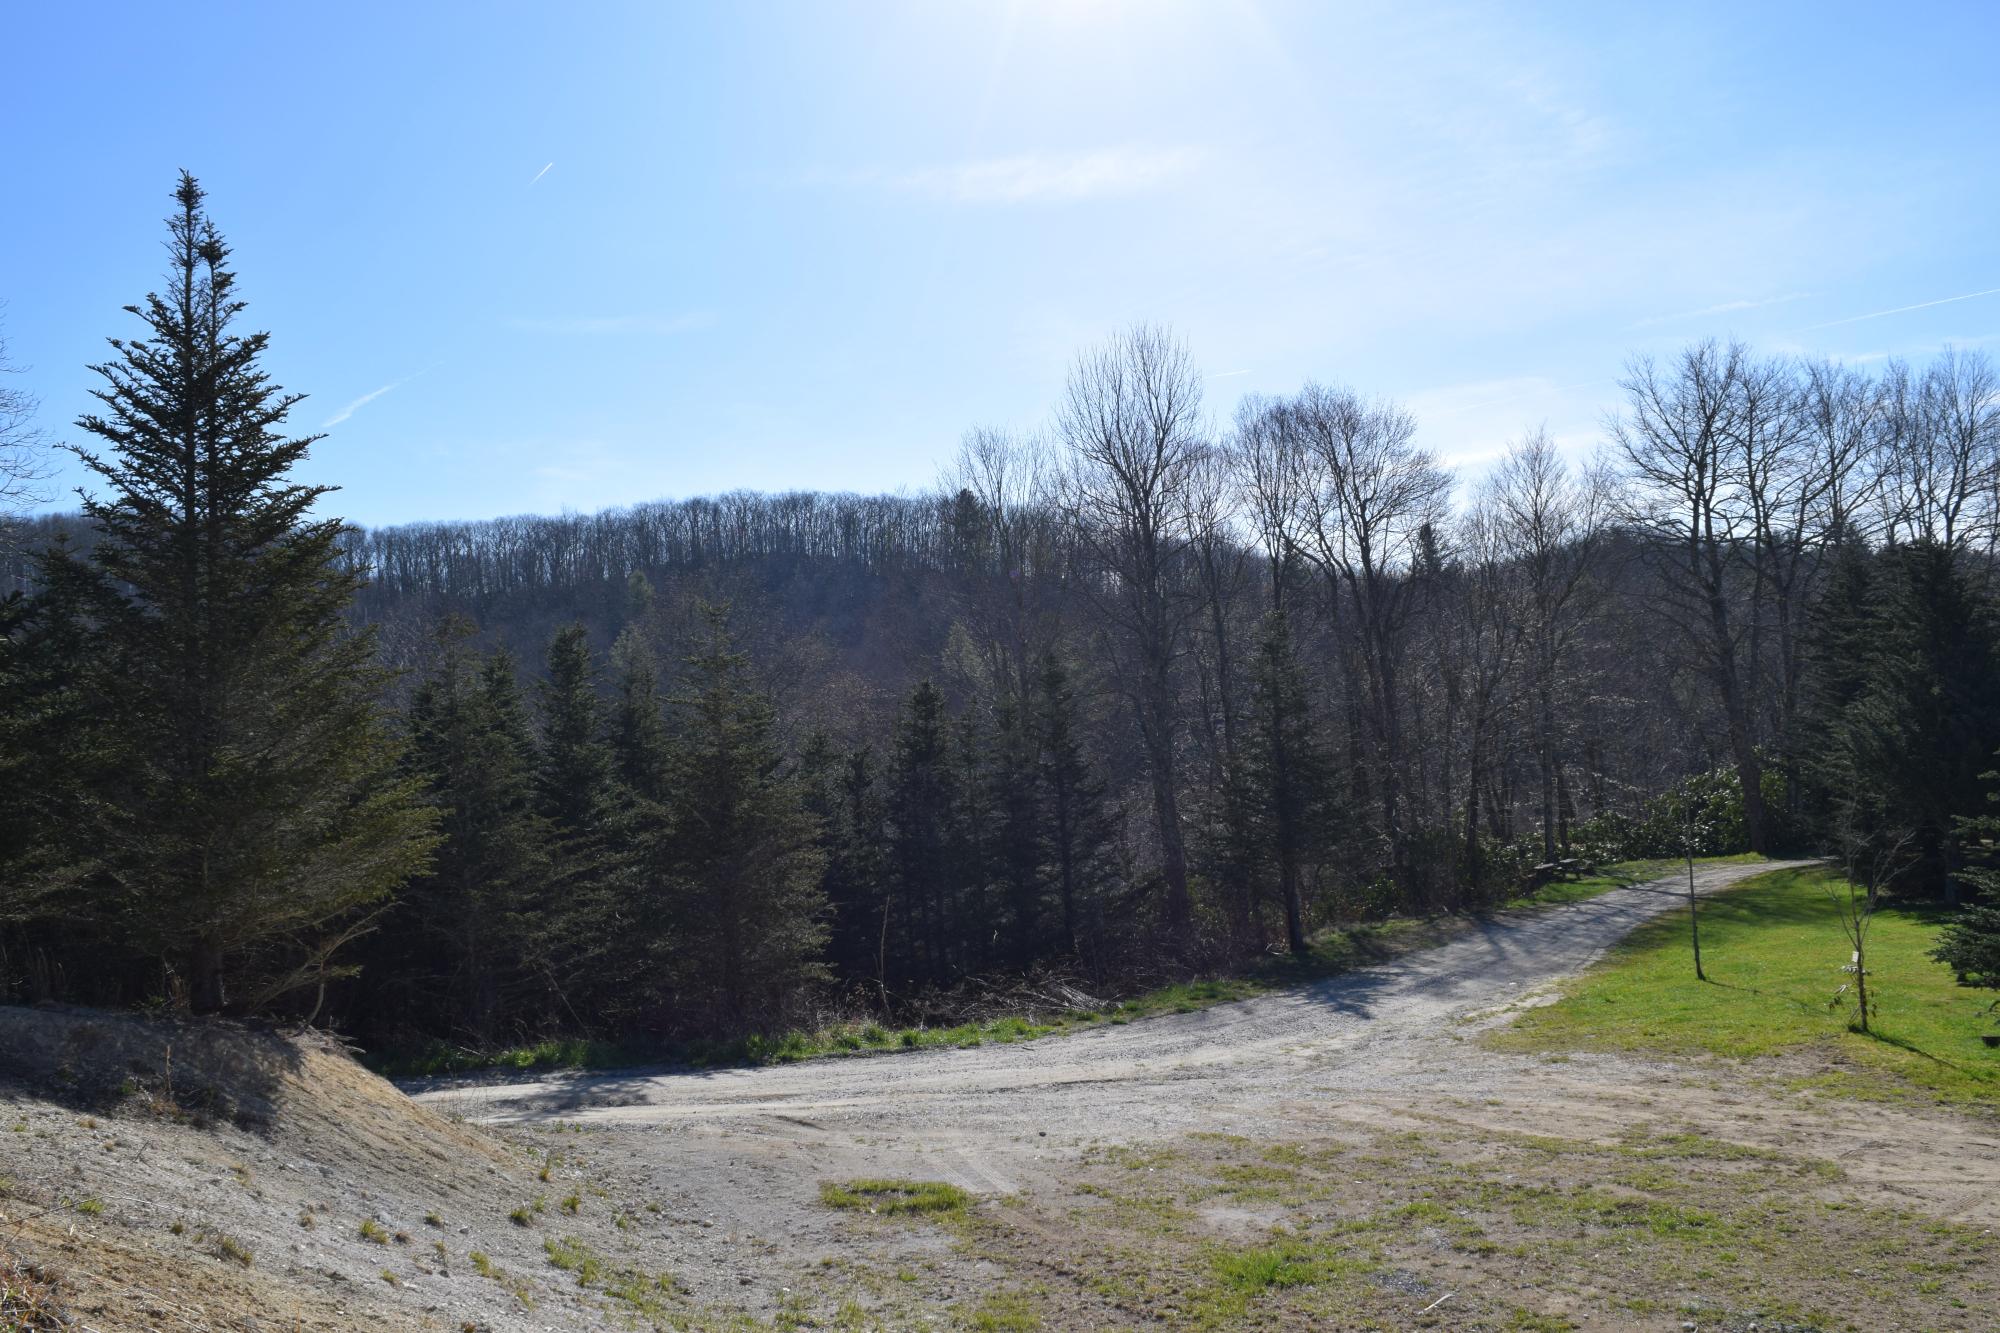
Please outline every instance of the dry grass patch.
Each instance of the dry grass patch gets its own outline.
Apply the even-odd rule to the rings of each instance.
[[[12,1333],[42,1333],[46,1330],[67,1330],[75,1327],[63,1280],[47,1266],[31,1262],[0,1245],[0,1328]]]
[[[963,1250],[1015,1282],[1040,1281],[1047,1323],[1068,1328],[1160,1322],[1177,1327],[1449,1327],[1538,1329],[1693,1320],[1703,1327],[2000,1328],[2000,1303],[1988,1274],[2000,1240],[1979,1230],[1877,1206],[1832,1165],[1685,1133],[1638,1133],[1615,1145],[1440,1127],[1437,1131],[1277,1144],[1216,1136],[1187,1137],[1168,1150],[1114,1149],[1091,1154],[1066,1199],[1018,1200],[973,1218]]]

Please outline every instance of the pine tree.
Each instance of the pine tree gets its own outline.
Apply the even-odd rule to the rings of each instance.
[[[542,745],[537,781],[541,810],[568,839],[583,839],[595,830],[603,811],[611,769],[611,757],[602,740],[601,708],[595,689],[595,674],[586,630],[580,622],[558,629],[551,641],[547,656],[547,675],[539,687]]]
[[[990,774],[993,749],[974,709],[965,709],[951,725],[953,742],[952,765],[958,798],[952,807],[947,839],[948,872],[941,886],[946,955],[954,975],[975,973],[1006,963],[1008,950],[1002,939],[1008,905],[1006,875],[992,854],[1000,850],[991,838],[1004,819],[999,789]]]
[[[819,956],[826,938],[819,829],[804,804],[803,787],[781,762],[771,704],[751,680],[747,656],[732,648],[724,608],[706,607],[706,642],[687,662],[686,682],[673,700],[674,736],[668,806],[673,821],[661,848],[677,933],[672,956],[673,1001],[681,1015],[728,1027],[787,1018],[805,991],[826,978]]]
[[[1204,851],[1204,876],[1229,918],[1230,930],[1240,948],[1262,948],[1266,941],[1265,900],[1267,861],[1258,797],[1251,787],[1240,736],[1236,761],[1224,768],[1214,802],[1213,824]],[[1253,724],[1255,719],[1239,719],[1239,727]]]
[[[44,560],[42,586],[33,599],[15,593],[0,599],[0,808],[10,816],[0,822],[0,924],[44,920],[74,939],[79,912],[68,911],[58,900],[63,890],[84,879],[94,852],[87,839],[88,818],[79,817],[94,771],[104,760],[99,736],[89,724],[85,683],[92,653],[78,603],[78,566],[61,554]],[[12,979],[0,972],[0,996],[10,991]]]
[[[1017,968],[1033,964],[1041,953],[1046,879],[1044,868],[1044,802],[1039,770],[1039,746],[1033,718],[1017,701],[1004,695],[995,707],[992,740],[984,772],[984,827],[973,830],[980,837],[984,864],[999,893],[1011,946],[1009,962]]]
[[[610,717],[609,738],[615,776],[620,783],[645,800],[657,802],[663,798],[669,749],[658,689],[657,668],[653,652],[641,634],[628,627],[613,644],[611,660],[615,676],[615,695]]]
[[[962,868],[959,841],[964,790],[958,749],[942,694],[927,680],[914,690],[898,720],[885,798],[888,837],[889,929],[905,942],[901,952],[908,968],[932,983],[948,979],[955,965],[949,940],[955,924],[948,917],[949,905],[958,897],[957,880]]]
[[[22,888],[20,869],[42,838],[41,822],[20,817],[33,784],[30,766],[34,751],[26,742],[32,728],[34,706],[31,701],[30,673],[18,639],[27,620],[27,600],[16,594],[0,600],[0,808],[7,809],[12,817],[0,825],[0,922],[30,917],[29,896]],[[5,992],[7,978],[0,976],[0,995]]]
[[[426,781],[444,836],[431,872],[409,885],[391,927],[374,941],[369,960],[378,975],[365,994],[368,1006],[391,1015],[397,1006],[412,1006],[486,1041],[532,984],[528,941],[542,934],[533,909],[551,870],[549,823],[535,810],[534,750],[510,657],[500,652],[481,665],[469,651],[470,623],[455,619],[440,628],[434,661],[412,694],[408,765]]]
[[[1914,867],[1904,882],[1912,887],[1954,895],[1953,838],[1955,818],[1981,812],[1983,773],[2000,741],[2000,627],[1987,594],[1953,551],[1936,542],[1918,541],[1883,551],[1875,591],[1874,634],[1868,642],[1863,693],[1843,714],[1837,736],[1844,818],[1862,835],[1909,834]]]
[[[1880,639],[1876,622],[1874,558],[1858,536],[1847,534],[1832,543],[1823,588],[1807,619],[1801,734],[1811,739],[1802,746],[1802,764],[1817,796],[1823,801],[1849,786],[1851,775],[1845,771],[1841,731],[1844,719],[1866,691],[1870,664]]]
[[[1944,927],[1930,956],[1950,967],[1961,984],[2000,990],[2000,791],[1993,787],[2000,773],[1988,772],[1982,776],[1988,785],[1984,807],[1978,814],[1959,817],[1955,834],[1965,863],[1959,877],[1979,892],[1982,901],[1969,906]]]
[[[1038,724],[1041,737],[1040,780],[1044,789],[1046,817],[1043,852],[1060,907],[1065,945],[1072,956],[1096,939],[1106,903],[1118,875],[1116,822],[1107,804],[1104,785],[1090,766],[1081,729],[1078,706],[1068,670],[1052,651],[1044,656],[1038,680]]]
[[[1255,662],[1251,707],[1244,731],[1244,785],[1249,795],[1250,822],[1265,863],[1276,873],[1290,950],[1299,955],[1307,951],[1301,884],[1302,870],[1323,839],[1330,814],[1333,769],[1313,723],[1302,669],[1297,660],[1286,613],[1278,609],[1267,615]]]
[[[655,591],[651,582],[642,571],[635,569],[628,574],[623,611],[627,629],[643,627],[651,617],[655,604]]]
[[[544,678],[536,685],[540,736],[535,778],[538,808],[552,832],[552,867],[537,895],[530,964],[545,985],[546,1010],[585,1024],[616,1013],[636,1014],[646,1002],[638,990],[675,942],[678,922],[662,904],[669,889],[651,851],[667,822],[659,800],[669,784],[663,771],[654,797],[616,781],[615,749],[605,741],[607,715],[597,693],[596,667],[583,624],[574,622],[555,631],[547,651]]]
[[[101,411],[76,423],[111,448],[108,455],[76,451],[104,489],[82,507],[99,534],[86,596],[94,636],[90,680],[106,746],[116,753],[102,801],[85,808],[97,854],[97,901],[137,948],[162,957],[186,981],[195,1010],[263,1006],[290,989],[326,979],[331,951],[359,930],[358,922],[428,861],[435,815],[422,805],[416,780],[398,776],[398,750],[375,704],[384,681],[370,634],[349,632],[343,616],[361,580],[341,555],[342,522],[312,513],[329,489],[288,480],[317,437],[286,438],[279,430],[299,396],[284,394],[258,366],[268,335],[230,331],[242,309],[222,238],[205,213],[201,188],[183,173],[169,222],[171,266],[166,291],[128,309],[147,325],[148,337],[110,342],[117,358],[97,366]]]
[[[883,814],[872,747],[864,745],[846,753],[837,752],[825,734],[816,732],[802,749],[800,767],[808,809],[819,823],[826,862],[822,882],[829,909],[829,955],[840,976],[871,979],[879,996],[883,988],[886,954]]]

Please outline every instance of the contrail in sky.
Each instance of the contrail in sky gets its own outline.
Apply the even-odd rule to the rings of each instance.
[[[1991,295],[2000,294],[2000,287],[1959,295],[1817,324],[1806,327],[1805,331],[1828,328],[1872,319]]]
[[[550,162],[537,172],[530,182],[531,186],[536,183],[553,167],[554,163]]]
[[[351,401],[323,423],[321,429],[327,429],[347,421],[357,410],[401,385],[407,380],[397,380],[363,395]]]
[[[349,402],[320,426],[322,430],[344,423],[361,408],[384,395],[435,368],[436,363],[418,371],[388,383]]]

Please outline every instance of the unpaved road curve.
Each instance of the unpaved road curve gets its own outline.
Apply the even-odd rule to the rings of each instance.
[[[1482,1136],[1528,1133],[1615,1145],[1630,1133],[1696,1131],[1739,1144],[1836,1163],[1873,1200],[1979,1226],[2000,1225],[2000,1137],[1991,1121],[1918,1108],[1816,1103],[1750,1071],[1635,1056],[1581,1055],[1557,1061],[1489,1049],[1473,1038],[1480,1027],[1593,961],[1637,925],[1686,901],[1684,876],[1621,889],[1581,903],[1495,916],[1447,944],[1291,992],[1033,1042],[720,1071],[648,1070],[416,1086],[419,1099],[474,1121],[512,1127],[548,1149],[586,1144],[594,1167],[634,1196],[672,1200],[677,1267],[731,1299],[763,1281],[767,1266],[745,1268],[746,1253],[806,1266],[843,1252],[838,1217],[815,1204],[819,1182],[865,1176],[943,1179],[979,1195],[1023,1194],[1046,1202],[1074,1195],[1081,1155],[1095,1144],[1168,1145],[1197,1130],[1293,1141],[1400,1129]],[[1792,862],[1699,868],[1697,889],[1714,891]],[[595,1131],[585,1139],[548,1130],[577,1124]]]
[[[852,1142],[913,1151],[957,1141],[996,1145],[1025,1135],[1063,1140],[1123,1139],[1197,1128],[1224,1128],[1296,1099],[1341,1100],[1465,1079],[1460,1096],[1478,1096],[1481,1059],[1462,1039],[1461,1018],[1502,1006],[1583,968],[1638,924],[1687,900],[1685,876],[1620,889],[1581,903],[1494,916],[1453,942],[1291,992],[1033,1042],[723,1071],[637,1071],[554,1076],[526,1082],[435,1083],[413,1088],[416,1095],[480,1122],[662,1125],[763,1139],[851,1130]],[[1702,867],[1695,872],[1698,889],[1710,893],[1751,875],[1799,862]],[[966,1161],[955,1174],[981,1192],[1013,1188],[1010,1165]]]
[[[1241,1135],[1259,1142],[1386,1144],[1403,1130],[1502,1159],[1528,1136],[1604,1147],[1689,1132],[1762,1150],[1778,1161],[1812,1159],[1835,1168],[1844,1198],[1982,1227],[2000,1226],[2000,1136],[1992,1119],[1919,1106],[1821,1101],[1782,1082],[1812,1068],[1600,1054],[1549,1057],[1490,1049],[1476,1033],[1594,960],[1638,924],[1685,902],[1686,879],[1667,878],[1570,905],[1495,916],[1446,944],[1296,991],[1033,1042],[720,1071],[649,1070],[428,1084],[409,1089],[435,1108],[504,1128],[520,1144],[589,1171],[641,1225],[631,1235],[643,1268],[672,1268],[701,1302],[768,1315],[793,1293],[818,1291],[828,1271],[875,1275],[874,1293],[927,1273],[914,1298],[925,1310],[975,1298],[1000,1278],[993,1255],[1042,1281],[1041,1257],[1118,1241],[1125,1231],[1076,1231],[1101,1203],[1090,1172],[1110,1170],[1099,1147],[1123,1144],[1143,1151],[1120,1161],[1171,1178],[1197,1131]],[[994,1200],[986,1216],[1006,1218],[999,1249],[959,1252],[934,1229],[863,1226],[817,1203],[820,1183],[859,1177],[942,1179]],[[1204,1207],[1199,1225],[1218,1236],[1259,1235],[1284,1215]],[[1700,868],[1696,887],[1710,892],[1794,862]],[[1107,1313],[1085,1301],[1051,1326],[1099,1327]],[[1727,978],[1727,953],[1710,963]]]

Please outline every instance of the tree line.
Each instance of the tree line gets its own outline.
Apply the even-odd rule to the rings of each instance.
[[[1710,341],[1629,363],[1598,454],[1586,462],[1531,430],[1470,488],[1422,446],[1420,423],[1398,405],[1329,383],[1211,413],[1189,351],[1165,329],[1134,327],[1079,356],[1041,432],[969,432],[933,493],[901,497],[743,494],[560,517],[356,531],[327,516],[326,491],[287,478],[314,440],[282,433],[295,398],[268,382],[198,185],[180,183],[166,290],[133,308],[145,335],[113,342],[80,453],[98,483],[79,515],[23,523],[24,587],[4,604],[0,990],[14,996],[323,1014],[371,1040],[498,1041],[556,1031],[693,1037],[803,1021],[822,1008],[909,1013],[968,979],[1054,968],[1108,987],[1220,966],[1369,914],[1485,909],[1573,862],[1686,852],[1898,849],[1896,891],[1973,900],[1990,884],[1981,818],[2000,727],[1993,555],[2000,524],[2000,383],[1985,358],[1959,351],[1873,373]]]

